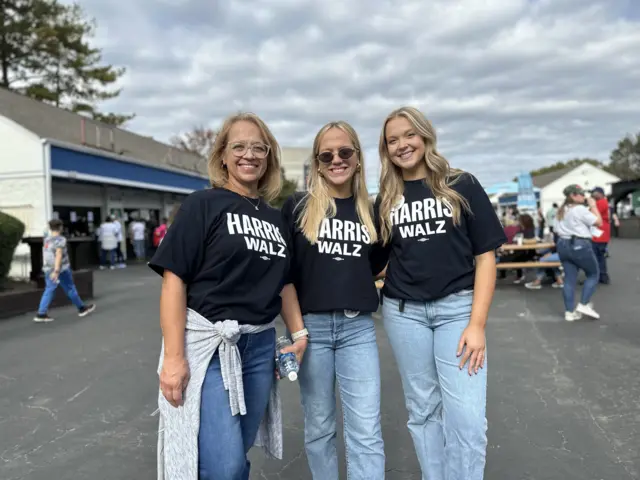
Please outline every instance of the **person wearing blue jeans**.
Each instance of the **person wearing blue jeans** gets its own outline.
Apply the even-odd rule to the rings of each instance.
[[[295,289],[283,293],[283,305],[298,306],[309,334],[308,344],[299,377],[301,400],[303,409],[305,448],[311,476],[314,480],[339,479],[339,470],[336,442],[337,430],[337,389],[342,403],[347,476],[348,480],[383,480],[385,476],[385,458],[381,427],[381,388],[379,359],[373,315],[380,304],[373,277],[385,266],[372,264],[370,256],[377,235],[366,188],[362,150],[356,133],[348,123],[340,121],[329,123],[320,129],[314,141],[308,193],[295,194],[286,201],[282,209],[292,242],[293,256],[291,278]]]
[[[594,199],[586,196],[586,191],[578,185],[572,184],[564,188],[565,200],[557,212],[554,229],[559,237],[557,245],[557,250],[564,269],[564,282],[563,293],[565,308],[565,320],[572,321],[581,319],[583,314],[596,319],[600,317],[593,307],[591,299],[596,290],[600,278],[600,274],[596,257],[593,250],[591,228],[602,226],[602,218],[599,212]],[[586,275],[580,302],[575,305],[575,292],[578,280],[579,270],[583,270]],[[588,207],[584,205],[586,200]]]
[[[525,287],[529,289],[542,289],[542,282],[546,275],[547,268],[538,268],[536,271],[536,278],[531,282],[526,283]],[[543,254],[538,261],[542,263],[560,262],[559,254],[555,251],[549,250],[542,252],[537,252]],[[559,268],[552,268],[555,280],[555,281],[552,285],[553,288],[563,288],[563,281],[562,274]]]
[[[62,234],[63,223],[57,219],[49,221],[50,234],[43,241],[43,273],[45,281],[45,288],[41,298],[37,313],[33,320],[37,322],[49,322],[54,320],[47,314],[58,286],[61,286],[73,304],[77,308],[79,317],[83,317],[91,313],[96,309],[94,304],[85,305],[78,293],[74,283],[67,248],[67,240]]]
[[[408,425],[424,480],[483,480],[487,440],[486,403],[487,399],[486,324],[496,282],[496,249],[507,241],[503,228],[482,186],[474,176],[450,167],[446,159],[437,152],[435,129],[418,109],[403,106],[388,116],[381,131],[379,152],[382,163],[381,188],[375,207],[381,238],[388,260],[382,293],[384,326],[398,366],[408,413]]]
[[[268,204],[279,195],[281,187],[280,147],[265,123],[253,113],[240,113],[225,120],[216,138],[209,161],[211,188],[193,192],[182,203],[172,225],[148,265],[163,278],[160,300],[160,321],[163,342],[159,372],[160,391],[158,398],[160,414],[158,464],[168,479],[191,480],[248,480],[251,468],[246,454],[252,445],[262,445],[270,456],[282,459],[282,413],[279,407],[275,366],[275,319],[281,312],[287,328],[296,340],[284,350],[293,353],[301,363],[307,344],[307,334],[299,311],[292,314],[282,300],[286,291],[294,288],[288,280],[291,260],[287,231],[280,211]],[[199,355],[205,349],[208,355]]]

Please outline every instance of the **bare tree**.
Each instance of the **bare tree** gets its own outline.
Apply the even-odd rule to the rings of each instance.
[[[189,152],[196,154],[206,160],[207,159],[215,141],[218,131],[201,125],[194,127],[191,131],[172,137],[170,143],[177,148]]]

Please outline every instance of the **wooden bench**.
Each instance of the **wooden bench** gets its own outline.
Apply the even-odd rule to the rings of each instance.
[[[544,269],[549,268],[557,268],[561,266],[561,262],[504,262],[502,263],[497,263],[496,265],[497,269],[502,270],[521,269],[536,268],[540,268]]]

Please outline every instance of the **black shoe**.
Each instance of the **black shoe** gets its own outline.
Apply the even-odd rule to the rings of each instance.
[[[81,318],[88,315],[94,311],[96,307],[95,304],[89,304],[91,305],[86,305],[80,309],[79,309],[78,314]]]
[[[34,322],[41,323],[46,323],[54,321],[55,320],[47,315],[49,314],[43,314],[45,315],[39,314],[37,314],[33,319]]]

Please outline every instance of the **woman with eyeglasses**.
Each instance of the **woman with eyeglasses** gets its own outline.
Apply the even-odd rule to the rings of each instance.
[[[297,194],[288,199],[282,210],[292,238],[292,287],[283,291],[283,315],[288,310],[292,321],[298,323],[300,312],[304,315],[304,324],[309,333],[309,341],[299,378],[305,425],[305,448],[313,480],[339,479],[336,445],[336,381],[342,403],[348,479],[380,480],[385,478],[385,458],[380,423],[380,371],[375,329],[372,314],[377,310],[379,301],[373,277],[384,267],[370,264],[370,253],[377,237],[365,182],[363,155],[357,134],[349,124],[339,121],[330,123],[321,128],[314,140],[307,194]]]
[[[159,367],[160,383],[159,406],[160,416],[158,458],[159,477],[167,480],[248,479],[250,466],[246,455],[253,443],[263,445],[271,456],[282,458],[281,422],[275,375],[275,318],[281,311],[281,291],[287,280],[290,264],[287,234],[280,212],[266,204],[280,193],[281,173],[278,143],[262,120],[253,113],[233,115],[225,121],[215,142],[207,167],[213,188],[193,193],[185,199],[150,264],[152,269],[163,276],[160,311],[163,345]],[[306,346],[302,320],[289,315],[286,327],[299,338],[289,349],[301,359]]]
[[[382,165],[379,196],[375,207],[379,214],[381,240],[386,246],[389,256],[382,296],[384,325],[399,368],[409,417],[408,426],[424,478],[436,480],[479,480],[483,478],[487,443],[486,402],[487,380],[485,346],[485,327],[496,281],[495,250],[507,240],[504,231],[482,186],[471,174],[453,168],[437,151],[435,130],[420,111],[412,107],[404,107],[392,112],[385,120],[380,137],[379,150]]]

